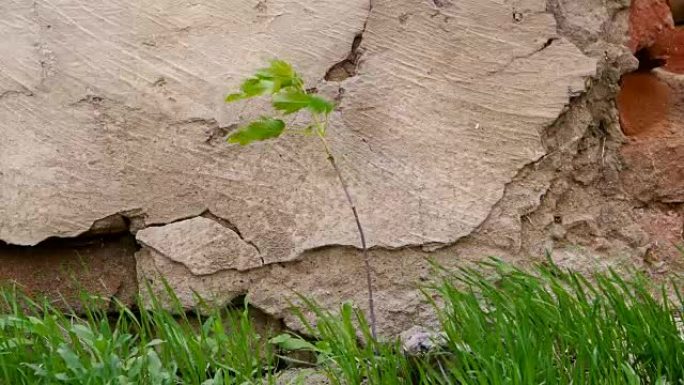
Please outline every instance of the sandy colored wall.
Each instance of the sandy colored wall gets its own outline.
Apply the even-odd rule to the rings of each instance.
[[[245,76],[275,56],[288,60],[302,71],[308,86],[340,102],[331,120],[330,139],[357,202],[371,245],[381,324],[384,332],[397,332],[430,318],[414,286],[431,277],[427,256],[449,266],[492,255],[523,264],[539,260],[548,249],[559,263],[589,271],[607,266],[638,266],[659,275],[681,266],[681,259],[668,242],[681,240],[683,194],[677,178],[662,182],[674,191],[667,200],[629,172],[643,165],[641,152],[630,158],[615,102],[621,75],[636,69],[628,28],[630,11],[628,1],[568,0],[467,0],[463,1],[401,0],[260,0],[38,1],[19,0],[0,3],[0,35],[9,37],[0,44],[0,237],[7,250],[29,250],[46,244],[110,233],[135,235],[137,279],[158,285],[163,274],[190,308],[193,291],[226,303],[242,295],[269,314],[295,324],[285,309],[292,289],[331,305],[350,298],[365,307],[365,288],[355,226],[337,182],[315,141],[291,136],[245,148],[226,145],[221,137],[263,111],[254,106],[223,104],[223,97]],[[97,272],[82,279],[97,282]]]

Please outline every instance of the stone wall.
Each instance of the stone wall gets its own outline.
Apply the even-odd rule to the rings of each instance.
[[[303,293],[330,307],[348,299],[365,308],[365,281],[355,226],[335,176],[315,141],[289,136],[246,148],[229,146],[221,138],[263,110],[242,104],[224,105],[223,98],[242,78],[275,56],[292,62],[303,73],[308,86],[339,102],[331,121],[330,140],[356,200],[369,237],[381,330],[391,334],[432,319],[416,285],[432,278],[428,257],[450,268],[493,255],[521,265],[539,261],[547,250],[558,263],[588,272],[610,266],[640,268],[657,277],[684,269],[673,243],[682,241],[684,190],[679,146],[669,139],[682,137],[677,102],[667,102],[665,125],[641,134],[644,116],[642,103],[629,95],[645,87],[678,101],[679,79],[666,68],[656,70],[659,84],[636,76],[623,79],[624,90],[618,99],[622,75],[637,70],[636,51],[655,51],[647,57],[672,56],[660,33],[675,28],[666,3],[622,0],[361,0],[337,1],[271,0],[129,1],[64,0],[57,2],[19,0],[0,5],[0,34],[12,37],[0,45],[0,240],[1,278],[18,280],[40,290],[52,276],[37,274],[32,280],[17,271],[39,271],[52,252],[56,266],[80,249],[94,269],[82,271],[82,282],[110,281],[105,285],[84,285],[108,296],[133,291],[136,281],[162,290],[162,276],[176,290],[187,307],[194,306],[193,292],[226,304],[245,295],[254,306],[296,328],[296,322],[287,311],[293,292]],[[77,246],[71,242],[102,242],[103,250]],[[133,249],[116,244],[134,239]]]

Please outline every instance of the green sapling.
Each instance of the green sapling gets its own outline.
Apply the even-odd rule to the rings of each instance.
[[[290,64],[281,60],[272,60],[268,68],[262,68],[242,83],[239,92],[231,94],[226,97],[226,102],[234,102],[270,94],[272,107],[283,116],[305,110],[309,112],[311,119],[309,123],[303,127],[299,128],[287,126],[284,120],[277,117],[264,116],[240,128],[228,136],[227,141],[245,146],[257,141],[262,141],[279,137],[285,133],[300,133],[308,135],[315,135],[321,143],[326,156],[337,176],[355,220],[360,239],[365,266],[372,337],[376,338],[376,323],[371,268],[364,231],[355,205],[346,182],[335,159],[330,145],[326,138],[330,113],[336,108],[334,103],[322,97],[312,94],[305,89],[303,80]]]

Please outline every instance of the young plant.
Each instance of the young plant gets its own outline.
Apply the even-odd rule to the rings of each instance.
[[[315,134],[321,143],[326,156],[337,176],[355,220],[360,239],[365,266],[372,337],[376,338],[376,323],[370,261],[363,228],[359,218],[358,213],[347,184],[338,166],[329,143],[326,139],[329,115],[336,107],[334,103],[322,97],[312,94],[305,89],[303,80],[290,64],[281,60],[273,60],[269,67],[258,70],[253,76],[247,79],[242,83],[240,92],[231,94],[226,97],[226,102],[234,102],[270,94],[273,108],[283,115],[288,115],[304,110],[310,114],[311,120],[304,128],[288,128],[284,120],[279,118],[263,116],[259,119],[248,124],[229,135],[227,141],[245,146],[257,141],[262,141],[275,138],[289,132],[310,135]]]

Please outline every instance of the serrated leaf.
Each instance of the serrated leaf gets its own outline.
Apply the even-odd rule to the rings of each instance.
[[[241,86],[242,94],[247,98],[261,95],[265,92],[271,90],[273,87],[273,81],[263,79],[255,78],[250,78],[245,80]]]
[[[225,100],[228,103],[259,96],[265,93],[272,93],[277,92],[280,88],[280,80],[264,79],[253,77],[245,80],[241,85],[241,92],[228,95]]]
[[[265,117],[253,122],[235,132],[228,137],[228,142],[233,143],[237,143],[244,146],[256,141],[260,141],[275,138],[281,135],[285,127],[285,123],[281,119],[267,118]]]
[[[325,98],[308,94],[297,89],[289,88],[279,93],[275,94],[272,100],[272,104],[275,109],[281,111],[285,114],[290,114],[305,108],[314,113],[327,114],[331,112],[334,108],[334,104]]]
[[[290,64],[282,60],[276,59],[271,61],[269,67],[264,68],[257,70],[257,76],[265,78],[279,77],[284,78],[290,78],[295,77],[296,73],[294,69]]]
[[[281,111],[285,114],[290,114],[298,111],[304,108],[308,108],[311,103],[311,99],[310,95],[295,89],[288,89],[273,96],[272,104],[275,109]]]
[[[281,88],[293,86],[300,86],[302,83],[300,76],[296,72],[290,64],[282,60],[272,60],[269,67],[263,68],[256,72],[256,77],[263,80],[270,80],[275,82],[274,91],[272,92],[276,92]]]

